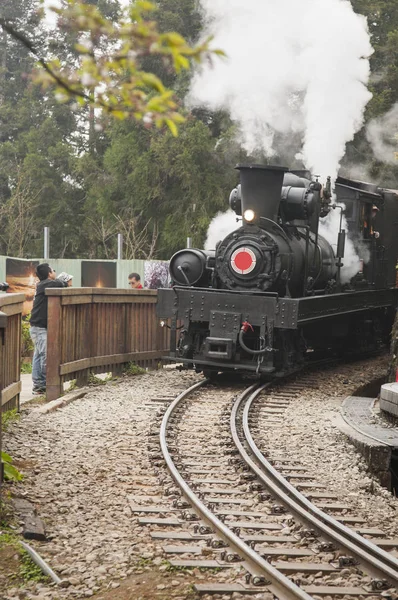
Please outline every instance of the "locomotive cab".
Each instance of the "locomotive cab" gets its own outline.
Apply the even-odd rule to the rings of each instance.
[[[360,260],[360,269],[357,276],[350,281],[350,289],[366,288],[370,289],[379,289],[395,287],[395,267],[397,263],[398,251],[398,224],[397,220],[398,212],[398,198],[396,193],[373,185],[338,177],[336,181],[336,195],[339,202],[343,204],[345,208],[344,213],[349,227],[350,235],[356,252]]]

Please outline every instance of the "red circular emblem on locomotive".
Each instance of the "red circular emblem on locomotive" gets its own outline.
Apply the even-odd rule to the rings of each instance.
[[[236,250],[232,255],[231,260],[231,264],[232,268],[236,273],[243,274],[248,274],[252,272],[255,268],[256,264],[256,257],[253,251],[247,247],[243,247]]]

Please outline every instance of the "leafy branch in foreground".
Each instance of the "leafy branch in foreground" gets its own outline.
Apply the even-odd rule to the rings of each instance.
[[[129,8],[124,10],[118,20],[113,21],[105,17],[97,7],[82,0],[66,0],[66,7],[51,9],[58,14],[58,27],[74,40],[72,50],[75,60],[73,65],[67,65],[57,56],[48,60],[44,59],[31,41],[10,22],[0,17],[0,24],[4,30],[25,45],[38,60],[39,66],[34,78],[45,89],[54,88],[57,99],[64,103],[73,98],[80,106],[90,105],[120,119],[129,117],[142,122],[149,128],[154,123],[158,128],[167,125],[173,134],[177,136],[177,125],[184,121],[172,90],[166,88],[155,74],[141,69],[141,61],[148,56],[159,56],[167,67],[177,72],[190,69],[194,63],[210,60],[215,56],[223,56],[223,51],[210,48],[211,38],[193,47],[180,34],[173,32],[160,33],[156,21],[148,19],[155,8],[154,4],[145,0],[138,0]]]
[[[3,463],[4,473],[4,477],[6,481],[21,481],[23,478],[22,474],[18,470],[17,468],[12,465],[12,458],[6,453],[2,451],[1,454],[1,462]]]

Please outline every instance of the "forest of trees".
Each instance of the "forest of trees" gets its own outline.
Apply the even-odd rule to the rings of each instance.
[[[84,107],[77,110],[74,100],[60,105],[54,97],[31,83],[30,74],[36,61],[26,48],[0,28],[0,253],[18,257],[41,256],[44,225],[51,228],[51,256],[56,257],[81,258],[115,258],[117,233],[124,233],[126,258],[167,258],[184,244],[187,236],[193,237],[195,245],[202,246],[210,220],[218,211],[226,209],[229,192],[238,180],[233,167],[247,158],[235,139],[234,125],[226,113],[198,110],[188,113],[176,139],[168,129],[147,128],[131,119],[103,123],[97,112]],[[398,101],[398,6],[395,0],[353,0],[354,9],[368,17],[375,52],[371,60],[373,75],[371,85],[373,96],[366,113],[367,121],[384,114]],[[196,0],[156,0],[159,9],[156,15],[160,31],[177,31],[189,41],[196,41],[201,31],[202,23]],[[374,158],[363,128],[348,146],[343,169],[352,164],[364,167],[376,183],[398,188],[398,166],[379,162]],[[38,0],[1,0],[0,16],[9,18],[41,48],[46,49],[46,31],[35,16]],[[147,57],[146,69],[156,74],[183,99],[189,87],[189,73],[172,74],[158,58]],[[111,17],[118,12],[117,0],[90,0],[90,4],[97,4]],[[63,47],[62,33],[57,45]],[[65,49],[64,61],[70,60]]]

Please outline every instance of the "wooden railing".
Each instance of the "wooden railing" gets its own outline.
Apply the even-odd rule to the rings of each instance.
[[[47,381],[47,400],[52,400],[61,396],[64,381],[76,379],[79,386],[86,383],[90,374],[106,372],[120,373],[130,361],[142,367],[156,368],[161,358],[167,351],[169,343],[168,330],[159,326],[155,313],[157,290],[130,290],[107,288],[53,288],[45,290],[48,297]]]
[[[15,408],[19,409],[19,397],[21,390],[20,370],[21,362],[21,336],[23,303],[25,299],[24,294],[0,294],[0,311],[7,315],[6,324],[5,328],[0,329],[0,403],[1,413]]]

